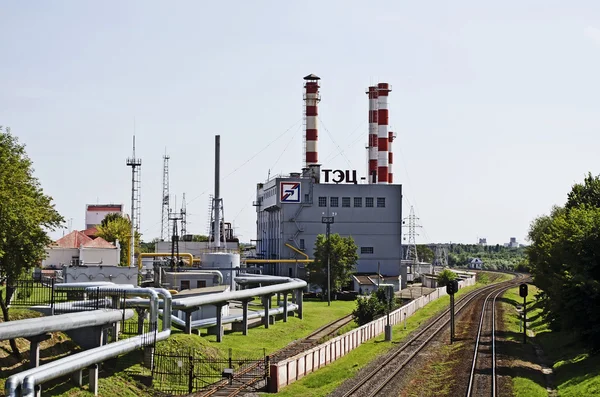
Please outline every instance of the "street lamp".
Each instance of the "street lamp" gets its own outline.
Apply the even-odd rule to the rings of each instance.
[[[334,218],[336,213],[329,214],[328,210],[328,216],[322,216],[322,223],[326,224],[326,228],[327,260],[327,286],[328,306],[332,305],[331,304],[331,299],[330,295],[331,283],[330,257],[330,225],[334,223]],[[326,215],[323,212],[322,215]]]

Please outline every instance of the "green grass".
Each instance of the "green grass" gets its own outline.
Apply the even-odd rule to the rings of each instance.
[[[530,341],[541,346],[554,371],[554,382],[560,397],[600,396],[600,356],[591,356],[578,342],[573,334],[551,331],[543,318],[543,312],[535,300],[536,287],[530,286],[527,300],[529,324],[528,328],[536,335]],[[517,342],[512,346],[511,355],[525,361],[538,362],[530,344],[523,346],[522,341],[522,336],[519,332],[519,320],[514,308],[517,304],[522,305],[523,299],[518,294],[517,288],[508,291],[504,296],[505,303],[514,307],[505,312],[505,323],[512,335],[508,334]],[[514,395],[518,397],[523,396],[546,396],[545,382],[540,372],[525,368],[514,368],[513,387]]]

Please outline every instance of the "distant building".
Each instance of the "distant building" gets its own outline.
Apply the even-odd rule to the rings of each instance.
[[[47,257],[42,262],[42,267],[59,269],[63,266],[94,265],[118,265],[120,261],[120,246],[118,242],[114,245],[99,237],[93,239],[87,236],[82,231],[74,231],[59,239],[46,248]]]
[[[468,267],[468,268],[473,269],[482,269],[483,263],[483,261],[479,258],[472,258],[469,260]]]
[[[86,212],[85,219],[86,229],[91,229],[100,224],[108,214],[114,213],[123,214],[123,204],[87,204],[86,207]]]
[[[487,238],[479,238],[479,243],[477,244],[482,245],[487,245]]]
[[[504,246],[506,247],[513,248],[517,248],[519,247],[519,243],[517,242],[516,237],[511,237],[509,243],[505,243]]]

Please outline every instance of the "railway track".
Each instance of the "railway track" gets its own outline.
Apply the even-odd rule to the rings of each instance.
[[[339,396],[344,397],[356,396],[369,397],[379,395],[391,395],[398,392],[394,388],[394,379],[402,374],[407,365],[417,356],[419,352],[433,340],[450,323],[450,309],[447,309],[414,335],[396,350],[391,353],[381,364],[365,375],[361,375],[359,380],[351,388]],[[481,288],[469,293],[457,300],[455,310],[456,315],[476,299],[489,294],[512,287],[522,280],[519,274],[515,279]]]
[[[209,389],[200,391],[193,394],[196,397],[232,397],[237,395],[246,389],[263,380],[267,369],[264,362],[258,362],[235,372],[232,381],[224,380],[212,385]],[[291,343],[287,346],[277,351],[269,356],[269,361],[277,362],[287,358],[292,357],[301,352],[318,345],[325,339],[335,335],[341,329],[353,321],[352,315],[347,315],[314,331],[306,337],[300,340]]]
[[[486,297],[483,304],[477,334],[472,361],[467,390],[466,397],[483,396],[497,397],[496,350],[496,299],[507,290],[514,286],[507,286],[495,291],[490,292]],[[519,279],[522,282],[526,280]]]

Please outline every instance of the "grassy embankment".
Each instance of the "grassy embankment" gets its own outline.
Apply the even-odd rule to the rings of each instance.
[[[504,317],[507,342],[506,351],[514,359],[510,374],[513,379],[513,395],[519,397],[528,397],[547,396],[546,383],[541,368],[538,364],[539,360],[536,356],[534,345],[537,344],[542,347],[549,365],[553,368],[553,374],[554,388],[558,390],[558,395],[566,397],[595,396],[600,395],[600,356],[591,356],[576,340],[573,336],[563,332],[554,332],[549,329],[547,324],[542,317],[542,311],[535,299],[537,289],[530,285],[527,300],[527,311],[529,336],[527,345],[522,343],[522,332],[520,333],[519,315],[515,309],[516,305],[522,305],[523,301],[516,288],[507,291],[503,297],[505,308]]]
[[[264,351],[269,354],[296,340],[306,336],[316,329],[351,312],[355,306],[355,302],[334,301],[329,308],[326,302],[304,301],[304,317],[301,321],[296,317],[289,317],[287,323],[278,321],[268,329],[261,327],[249,329],[248,336],[226,332],[222,343],[216,343],[216,336],[207,336],[187,335],[178,330],[174,330],[172,335],[168,340],[157,344],[158,350],[196,349],[205,356],[226,357],[231,347],[234,357],[261,357]],[[105,396],[115,395],[127,397],[136,397],[149,395],[128,371],[141,367],[132,363],[140,361],[138,351],[107,362],[103,367],[99,382],[99,394]],[[8,341],[0,342],[0,395],[2,395],[4,382],[8,376],[26,369],[28,362],[29,341],[17,339],[24,358],[20,360],[11,356]],[[42,343],[41,362],[50,361],[77,351],[77,346],[63,333],[54,333],[52,339]],[[84,388],[82,389],[63,379],[59,382],[50,382],[44,385],[44,395],[70,397],[92,395],[87,390],[87,374],[84,370]],[[38,313],[29,310],[13,308],[10,311],[12,319],[38,317]]]
[[[384,335],[379,336],[365,343],[345,356],[292,384],[283,389],[278,395],[279,397],[306,396],[316,397],[328,395],[346,380],[356,375],[358,371],[379,355],[385,354],[391,347],[404,339],[426,321],[443,311],[449,306],[449,296],[444,296],[419,310],[412,316],[407,319],[405,331],[403,323],[393,326],[393,337],[391,343],[384,342]],[[498,273],[479,273],[477,285],[462,289],[456,296],[460,296],[472,290],[489,284],[508,280],[514,276]]]

